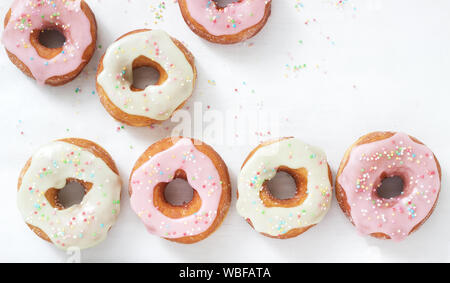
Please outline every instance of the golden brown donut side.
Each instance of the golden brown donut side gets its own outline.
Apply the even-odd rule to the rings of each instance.
[[[191,16],[188,10],[187,4],[186,0],[178,0],[179,5],[181,13],[186,23],[193,32],[202,38],[209,41],[214,43],[225,44],[233,44],[241,42],[251,38],[260,32],[260,31],[266,24],[271,13],[271,2],[266,5],[265,9],[265,13],[263,17],[260,22],[255,25],[236,34],[228,35],[216,36],[211,34],[200,24],[193,18]]]
[[[57,140],[75,145],[85,149],[104,161],[113,172],[119,175],[119,173],[114,161],[107,151],[97,144],[91,141],[83,139],[75,138],[68,138],[64,139]],[[57,194],[59,191],[51,188],[47,191],[46,196],[51,206],[58,209],[65,209],[58,201]],[[31,230],[39,237],[51,243],[52,242],[46,233],[39,228],[30,224],[26,223]],[[18,183],[17,190],[19,191],[22,184],[23,177],[24,177],[31,164],[32,158],[29,158],[25,165],[21,171],[18,179]],[[72,178],[68,178],[68,182],[76,182],[80,184],[84,189],[87,194],[91,188],[92,184],[87,183],[77,179]]]
[[[368,134],[361,137],[353,144],[347,149],[341,162],[338,171],[336,175],[335,187],[336,191],[336,198],[341,209],[354,226],[351,216],[351,209],[350,205],[347,201],[347,197],[345,191],[339,183],[338,180],[344,169],[347,165],[352,151],[357,146],[374,142],[382,140],[387,139],[395,135],[395,132],[383,132],[373,132]],[[430,217],[434,210],[437,204],[437,200],[439,199],[440,189],[436,201],[427,216],[411,230],[410,234],[418,230],[423,223]],[[370,236],[381,239],[391,239],[390,236],[383,233],[371,233]],[[433,154],[438,169],[440,181],[442,176],[440,164],[435,155]],[[415,137],[409,136],[414,142],[423,145],[425,145]]]
[[[176,242],[186,244],[193,244],[206,238],[216,231],[225,218],[229,209],[231,201],[231,185],[227,166],[218,153],[210,146],[204,143],[194,139],[190,139],[194,144],[195,148],[210,158],[217,170],[222,183],[222,191],[217,212],[216,217],[211,226],[205,231],[197,235],[178,238],[165,238],[165,239]],[[155,143],[148,148],[137,160],[130,175],[129,182],[129,195],[131,196],[133,192],[131,184],[131,179],[135,171],[148,161],[153,156],[172,147],[181,137],[169,137]],[[158,204],[164,207],[158,207],[159,210],[166,211],[164,215],[169,215],[172,213],[171,218],[180,218],[189,215],[199,209],[196,206],[189,203],[181,206],[173,206],[166,201]],[[166,212],[173,209],[176,212]]]
[[[96,79],[96,88],[101,102],[104,107],[111,116],[118,121],[127,125],[139,127],[143,127],[162,123],[163,121],[152,119],[147,117],[129,114],[123,111],[111,101],[101,85],[100,85]],[[194,73],[193,83],[194,87],[190,95],[174,112],[182,108],[193,94],[197,77],[197,71],[195,65],[195,59],[192,53],[179,41],[172,37],[171,38],[174,43],[184,54],[192,68]],[[160,85],[165,79],[167,75],[166,72],[157,64],[152,65],[160,74],[160,78],[156,85]],[[133,65],[136,68],[149,65],[147,60],[143,58],[137,58]],[[150,31],[150,29],[139,29],[127,33],[118,38],[117,41],[125,37],[136,33]],[[105,53],[100,60],[97,71],[97,78],[102,71],[104,70],[103,61]],[[139,90],[135,88],[131,89],[135,91]]]
[[[296,205],[300,205],[306,198],[306,191],[302,190],[297,187],[297,192],[295,197],[291,199],[285,200],[279,200],[273,197],[269,197],[266,195],[271,193],[267,192],[263,195],[265,205],[271,207],[291,207]],[[259,233],[268,237],[278,239],[286,239],[296,237],[318,224],[314,224],[306,227],[296,228],[292,229],[285,233],[281,235],[277,236],[273,236],[269,234],[265,233]],[[257,151],[263,147],[273,144],[292,137],[279,138],[281,139],[272,140],[261,143],[249,153],[241,167],[241,170],[248,161]],[[305,177],[305,168],[290,168],[287,171],[288,174],[298,174]],[[331,167],[327,162],[328,170],[328,175],[330,184],[333,184]],[[254,229],[253,223],[250,219],[246,219],[247,223]],[[239,198],[239,192],[237,189],[237,198]],[[263,191],[265,188],[263,185]]]
[[[81,9],[88,19],[90,23],[91,29],[90,33],[92,38],[92,43],[88,46],[83,54],[83,62],[73,71],[67,74],[59,76],[56,76],[46,79],[45,84],[53,86],[58,86],[66,84],[75,79],[89,62],[93,56],[95,52],[96,48],[97,34],[97,23],[94,14],[88,5],[82,0],[81,3]],[[34,42],[33,46],[41,57],[46,58],[52,58],[55,56],[55,49],[47,48],[47,47],[37,43],[39,41],[36,39],[39,35],[37,33],[35,38],[30,41]],[[12,63],[18,67],[21,71],[29,77],[35,79],[30,70],[25,63],[20,60],[17,56],[10,52],[6,49],[7,54]],[[5,17],[4,21],[4,25],[5,29],[9,22],[11,15],[11,10],[10,8]],[[57,48],[58,51],[61,48]]]

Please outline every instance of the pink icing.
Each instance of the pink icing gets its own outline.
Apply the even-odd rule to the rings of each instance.
[[[200,234],[208,229],[216,218],[218,208],[222,191],[219,174],[212,161],[204,154],[197,150],[190,139],[183,138],[170,148],[157,154],[135,171],[131,177],[132,196],[131,197],[131,207],[142,220],[150,233],[167,238],[178,238]],[[157,184],[162,182],[167,183],[173,181],[173,175],[179,169],[186,171],[187,179],[191,187],[197,191],[202,201],[201,209],[194,214],[183,218],[175,219],[170,218],[161,213],[153,204],[153,195],[154,189]]]
[[[76,70],[83,61],[83,54],[85,50],[92,42],[90,21],[80,7],[80,0],[15,0],[11,8],[11,17],[4,31],[2,41],[8,51],[12,53],[20,59],[30,70],[37,81],[42,84],[48,79],[55,76],[61,76]],[[35,30],[42,30],[48,28],[54,28],[57,26],[62,31],[66,39],[62,52],[55,57],[49,60],[41,57],[33,47],[30,42],[30,34]]]
[[[216,36],[236,34],[257,24],[264,18],[266,5],[272,0],[244,0],[235,3],[231,3],[222,9],[218,9],[216,2],[209,0],[186,0],[188,9],[191,17],[201,25],[211,34]]]
[[[351,218],[360,233],[365,234],[379,232],[389,235],[394,241],[400,241],[407,237],[413,228],[425,218],[433,207],[440,189],[440,179],[433,153],[426,146],[415,143],[409,136],[403,133],[398,133],[390,138],[375,142],[358,146],[353,149],[347,164],[338,180],[339,183],[345,191],[347,196],[347,201],[351,208]],[[376,191],[382,180],[380,176],[384,173],[386,177],[401,176],[404,181],[404,189],[402,195],[389,199],[384,199],[377,196]]]

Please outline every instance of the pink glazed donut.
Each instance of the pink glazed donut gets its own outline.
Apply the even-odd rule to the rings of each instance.
[[[229,4],[225,7],[220,7],[214,0],[178,0],[182,15],[185,21],[192,31],[201,37],[213,43],[230,44],[241,42],[246,40],[257,34],[265,25],[271,13],[271,0],[238,0]]]
[[[77,77],[90,60],[95,52],[97,33],[97,28],[94,14],[84,0],[15,0],[7,14],[4,22],[5,28],[2,40],[11,61],[23,72],[34,79],[40,84],[45,84],[56,86],[65,84]],[[49,48],[40,43],[40,32],[54,30],[60,32],[65,38],[64,45],[58,48]]]
[[[156,235],[172,241],[188,244],[200,241],[212,234],[220,225],[225,217],[231,203],[231,187],[227,167],[219,155],[209,146],[197,140],[186,138],[173,137],[164,139],[150,146],[141,156],[136,163],[130,177],[129,186],[129,192],[131,196],[131,207],[140,218],[147,228],[149,232]],[[173,205],[166,201],[164,191],[167,185],[175,179],[185,179],[193,189],[193,197],[191,201],[182,205]]]
[[[374,132],[360,138],[346,153],[342,161],[336,177],[336,196],[341,208],[350,220],[356,227],[359,233],[383,239],[391,239],[395,241],[401,241],[421,226],[433,212],[439,196],[441,184],[441,169],[439,163],[431,150],[418,140],[404,133],[382,132]],[[387,197],[381,194],[383,179],[400,176],[403,186],[400,194]]]

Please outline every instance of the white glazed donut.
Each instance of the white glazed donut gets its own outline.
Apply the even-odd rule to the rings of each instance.
[[[242,167],[238,180],[238,194],[237,209],[239,214],[246,219],[255,230],[266,236],[283,239],[297,236],[321,221],[329,209],[332,195],[331,174],[325,154],[322,150],[304,143],[294,138],[283,138],[283,139],[267,142],[257,147],[247,158]],[[265,183],[270,180],[280,171],[284,171],[291,175],[295,180],[297,191],[293,198],[282,200],[272,196]]]
[[[101,101],[107,110],[115,119],[132,126],[148,126],[152,124],[161,122],[170,118],[175,110],[181,108],[186,101],[192,94],[195,85],[196,71],[193,56],[180,42],[161,30],[137,30],[126,34],[120,38],[108,48],[98,68],[97,88]],[[133,86],[133,69],[146,66],[152,67],[158,71],[160,75],[159,81],[154,85],[150,85],[144,89],[138,89]]]
[[[18,187],[18,207],[25,221],[34,232],[42,238],[55,244],[58,248],[65,249],[72,247],[83,249],[96,245],[105,239],[109,230],[115,222],[120,210],[121,181],[114,163],[106,151],[94,143],[86,140],[76,139],[67,139],[52,142],[40,148],[27,163],[22,171]],[[67,182],[77,182],[83,185],[87,192],[80,203],[64,209],[58,202],[57,195],[60,189],[64,188]]]

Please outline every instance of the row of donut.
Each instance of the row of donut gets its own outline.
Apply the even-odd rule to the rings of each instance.
[[[181,108],[192,94],[195,86],[197,74],[193,56],[183,44],[163,31],[142,29],[129,32],[121,37],[109,47],[99,63],[96,86],[101,102],[109,113],[118,121],[133,126],[148,126],[169,119],[176,110]],[[18,68],[41,84],[56,86],[65,84],[76,78],[91,59],[96,49],[97,27],[94,14],[84,0],[15,0],[5,19],[5,30],[3,36],[3,43],[10,59]],[[190,28],[200,36],[212,42],[227,44],[243,41],[253,36],[265,25],[271,10],[271,1],[263,0],[250,0],[235,2],[220,8],[215,1],[199,0],[182,0],[178,1],[183,17]],[[139,89],[133,86],[133,70],[140,67],[152,67],[160,73],[158,82],[143,89]],[[57,48],[49,48],[43,45],[40,40],[41,33],[49,30],[57,30],[65,36],[64,46]]]
[[[89,248],[103,241],[118,217],[120,209],[122,183],[113,159],[104,149],[90,141],[72,138],[55,141],[40,148],[27,162],[20,175],[18,185],[18,206],[27,225],[40,237],[63,249],[71,247]],[[439,195],[441,184],[441,171],[439,163],[431,150],[415,138],[403,133],[383,132],[374,132],[361,137],[346,152],[337,173],[335,185],[336,197],[341,208],[361,234],[398,241],[404,239],[426,221],[433,211]],[[131,206],[150,233],[178,243],[195,243],[207,237],[219,227],[228,212],[232,196],[232,192],[227,166],[218,153],[211,147],[197,140],[180,137],[165,138],[150,146],[138,159],[131,173],[128,184]],[[261,143],[244,160],[238,179],[236,210],[255,230],[268,237],[284,239],[300,235],[321,221],[329,209],[333,192],[332,175],[325,153],[319,148],[306,144],[295,138],[290,137]],[[182,205],[172,205],[164,198],[164,190],[169,183],[178,178],[185,179],[194,190],[192,201]],[[279,199],[272,195],[266,184],[280,171],[290,174],[296,182],[296,194],[290,199]],[[67,208],[61,205],[57,193],[69,182],[77,182],[85,188],[85,194],[81,203]],[[401,194],[388,198],[380,196],[379,192],[383,179],[399,176],[404,182]]]

